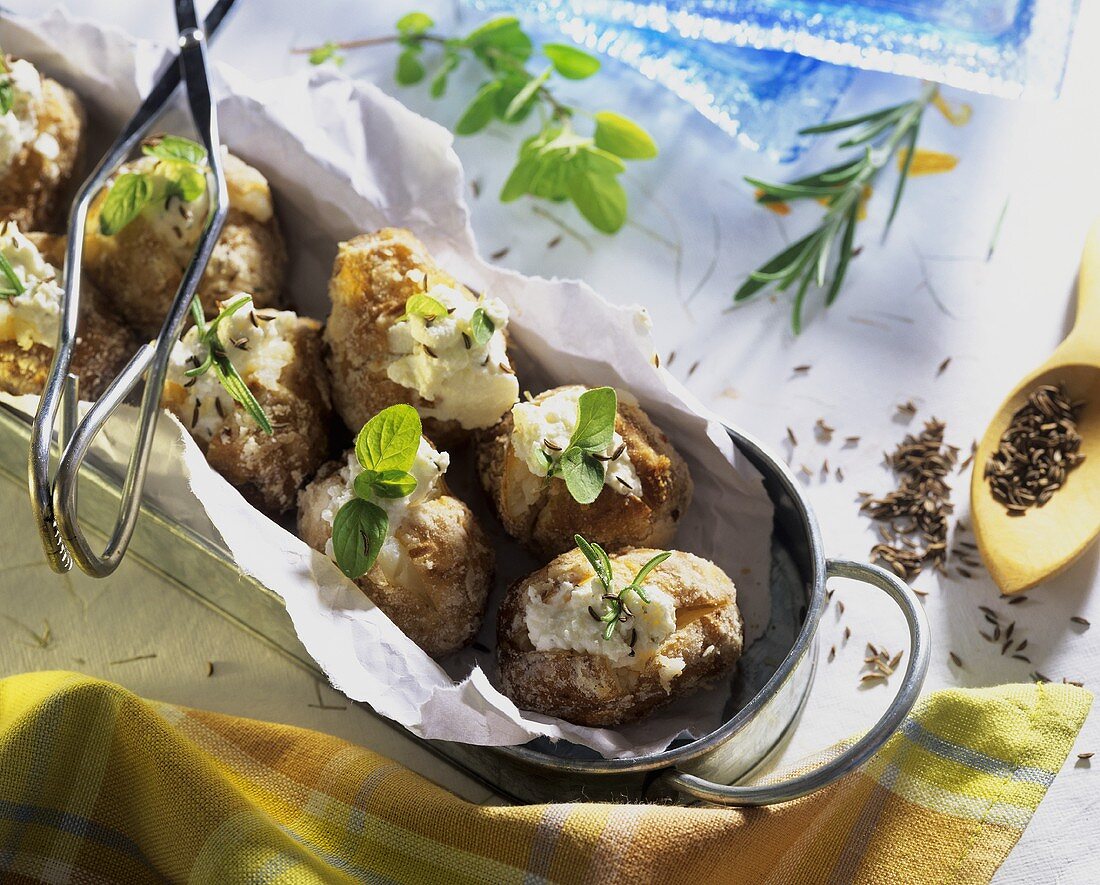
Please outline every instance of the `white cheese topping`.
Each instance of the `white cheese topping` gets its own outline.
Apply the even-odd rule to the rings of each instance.
[[[0,340],[13,341],[25,351],[37,343],[52,348],[56,346],[59,323],[60,307],[63,291],[57,269],[47,263],[33,243],[19,231],[14,223],[8,222],[0,230],[0,251],[8,261],[24,289],[23,294],[0,298]],[[6,278],[0,277],[0,288],[7,289],[10,285]]]
[[[568,387],[536,401],[517,403],[512,410],[513,419],[512,446],[518,458],[526,464],[532,476],[542,478],[547,475],[548,469],[543,453],[555,462],[568,445],[576,425],[579,406],[578,401],[585,388]],[[620,494],[639,497],[643,494],[641,484],[620,434],[614,433],[611,442],[601,454],[606,459],[604,484]],[[541,483],[534,482],[524,488],[525,497],[531,502],[537,497]]]
[[[604,612],[603,585],[594,577],[578,585],[566,581],[529,587],[525,618],[530,642],[540,651],[563,650],[577,651],[604,656],[615,666],[642,670],[660,647],[676,629],[676,605],[671,595],[656,587],[643,585],[650,603],[644,603],[631,591],[624,600],[634,617],[618,623],[610,639],[603,639],[604,625],[593,618],[590,608],[599,615]],[[679,660],[683,670],[683,660],[658,655],[658,662]],[[636,630],[632,657],[630,641]],[[662,666],[662,685],[666,684]],[[678,673],[668,676],[670,682]]]
[[[426,438],[422,437],[410,472],[416,479],[416,487],[410,495],[398,499],[370,498],[386,512],[388,519],[387,534],[376,561],[388,581],[398,586],[407,587],[415,585],[408,578],[402,577],[413,564],[407,552],[394,535],[410,509],[441,495],[440,481],[449,466],[449,455],[445,452],[438,452]],[[341,484],[328,489],[332,499],[321,513],[321,519],[331,527],[340,508],[354,497],[353,484],[356,477],[363,471],[353,450],[348,453],[347,464],[339,473]],[[326,555],[334,557],[331,537],[326,545]]]
[[[24,60],[9,62],[10,73],[0,75],[8,77],[12,87],[13,103],[11,109],[0,117],[0,170],[6,170],[25,145],[34,142],[38,135],[38,122],[37,107],[42,95],[42,85],[40,75],[30,63]],[[46,158],[50,159],[48,142],[35,146]]]
[[[297,315],[289,311],[255,310],[250,303],[246,303],[218,325],[217,334],[230,360],[246,383],[255,382],[269,389],[277,388],[284,368],[294,357],[293,335],[297,325]],[[174,346],[169,361],[168,380],[185,388],[187,395],[180,417],[195,436],[208,441],[221,431],[226,419],[238,406],[226,392],[212,368],[193,379],[186,377],[186,371],[202,364],[206,357],[206,348],[199,340],[197,329],[193,325]]]
[[[449,309],[446,316],[429,319],[416,314],[391,326],[388,332],[389,349],[394,356],[387,369],[387,376],[398,385],[415,390],[431,406],[420,408],[421,414],[443,420],[455,420],[465,429],[485,428],[495,424],[517,400],[519,387],[508,360],[503,332],[508,320],[508,310],[500,299],[489,297],[474,301],[459,289],[437,284],[427,294]],[[486,345],[475,344],[470,330],[473,314],[480,306],[493,322],[494,331]]]
[[[207,174],[207,188],[195,200],[185,201],[176,196],[146,204],[142,215],[157,238],[177,248],[190,250],[196,244],[210,208],[210,192],[213,187],[213,177]],[[261,223],[269,221],[273,214],[272,196],[268,182],[262,174],[228,152],[223,145],[222,152],[224,169],[226,174],[230,206],[251,216]],[[154,173],[159,161],[156,157],[144,155],[120,167],[119,173]]]

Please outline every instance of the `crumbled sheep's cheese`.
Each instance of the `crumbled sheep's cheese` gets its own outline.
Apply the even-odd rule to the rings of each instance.
[[[439,452],[422,436],[410,473],[416,478],[416,487],[410,495],[398,499],[371,498],[373,502],[386,511],[388,519],[387,533],[376,562],[389,582],[401,586],[415,586],[404,576],[413,563],[408,553],[394,535],[410,510],[441,495],[440,481],[449,466],[449,455],[445,452]],[[340,508],[354,497],[353,482],[363,470],[353,450],[348,454],[347,465],[339,472],[340,484],[329,488],[331,499],[321,513],[321,519],[331,527]],[[326,543],[326,555],[333,557],[332,539]]]
[[[544,454],[555,461],[567,446],[576,426],[580,395],[584,392],[583,388],[567,388],[537,401],[517,403],[512,409],[513,427],[511,439],[514,452],[527,466],[532,477],[540,479],[547,475],[547,467]],[[642,491],[641,484],[620,434],[614,433],[611,442],[601,454],[606,458],[604,484],[620,494],[641,497]],[[526,498],[529,502],[537,498],[542,482],[533,481],[522,487]],[[618,457],[610,459],[617,451]]]
[[[0,250],[24,288],[23,294],[0,298],[0,340],[15,341],[19,347],[26,350],[37,344],[55,348],[59,325],[60,307],[63,291],[57,269],[47,263],[33,243],[19,231],[14,223],[8,222],[0,230]],[[8,281],[0,277],[0,286],[8,286]]]
[[[296,315],[291,311],[254,310],[250,302],[244,304],[218,325],[218,336],[230,360],[246,383],[257,382],[263,387],[274,389],[278,386],[283,369],[294,357],[293,335],[297,324]],[[195,436],[209,442],[221,430],[226,419],[237,406],[219,382],[213,368],[192,379],[184,373],[200,364],[206,359],[206,347],[199,341],[197,329],[192,326],[174,346],[169,360],[168,380],[186,388],[186,399],[180,415]]]
[[[39,136],[37,107],[42,95],[42,82],[37,70],[25,59],[10,62],[7,76],[11,85],[13,102],[11,109],[0,117],[0,171],[5,171],[26,145],[30,144],[47,159],[56,159],[58,148],[56,140],[50,135]]]
[[[486,428],[496,423],[518,398],[518,382],[509,364],[503,333],[508,320],[508,311],[501,299],[489,297],[474,300],[458,289],[437,284],[427,294],[448,308],[448,315],[429,319],[415,315],[392,325],[388,332],[389,350],[394,356],[387,368],[387,376],[397,384],[416,391],[429,405],[420,408],[421,414],[443,420],[455,420],[465,429]],[[494,332],[486,344],[480,345],[473,342],[470,330],[473,314],[480,306],[493,322]],[[422,271],[409,272],[423,276]]]
[[[632,592],[626,601],[634,617],[618,623],[610,639],[605,640],[603,634],[604,625],[595,621],[589,609],[601,614],[604,610],[603,585],[594,577],[579,584],[563,581],[550,587],[539,585],[529,587],[525,618],[529,639],[536,649],[541,651],[564,650],[579,651],[607,657],[614,666],[642,670],[676,628],[676,605],[670,594],[656,587],[644,585],[648,605]],[[668,692],[671,681],[683,670],[683,659],[657,655],[661,682]],[[630,638],[636,629],[636,636],[631,657]]]

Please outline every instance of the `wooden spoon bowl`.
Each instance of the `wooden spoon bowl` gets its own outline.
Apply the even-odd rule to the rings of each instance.
[[[971,486],[971,514],[976,540],[985,565],[1003,594],[1020,593],[1061,572],[1082,555],[1100,533],[1100,223],[1088,235],[1079,275],[1077,316],[1073,330],[1045,364],[1028,375],[1002,403],[980,443],[975,456]],[[1032,507],[1022,515],[1010,515],[1004,505],[994,498],[983,472],[1013,417],[1036,388],[1044,384],[1064,385],[1069,399],[1083,402],[1077,421],[1084,461],[1067,473],[1063,486],[1042,507]]]

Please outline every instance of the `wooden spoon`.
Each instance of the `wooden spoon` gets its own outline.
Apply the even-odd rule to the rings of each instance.
[[[1061,572],[1077,559],[1100,534],[1100,222],[1088,234],[1079,274],[1077,315],[1074,328],[1046,363],[1027,376],[1002,404],[979,445],[974,461],[971,489],[971,513],[976,539],[985,565],[1003,594],[1020,593]],[[1085,402],[1077,418],[1085,461],[1068,473],[1064,484],[1044,506],[1030,508],[1023,516],[1010,516],[1004,506],[994,498],[983,472],[1012,418],[1035,388],[1044,384],[1065,385],[1070,400]]]

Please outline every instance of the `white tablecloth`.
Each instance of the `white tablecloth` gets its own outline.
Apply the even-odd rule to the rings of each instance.
[[[858,510],[855,490],[886,491],[892,484],[881,454],[932,415],[946,421],[948,440],[967,451],[1007,389],[1059,342],[1072,320],[1072,287],[1085,230],[1100,213],[1100,143],[1096,91],[1100,76],[1100,6],[1085,3],[1063,95],[1058,103],[1011,103],[948,92],[973,105],[973,122],[959,129],[930,111],[920,144],[961,158],[952,173],[912,179],[889,241],[878,242],[889,195],[875,197],[844,292],[827,314],[813,307],[803,336],[792,338],[785,295],[731,310],[730,295],[747,272],[813,223],[820,212],[811,205],[782,218],[756,206],[741,176],[786,177],[833,161],[831,148],[812,150],[800,166],[777,169],[736,145],[666,92],[613,63],[595,80],[568,88],[581,105],[621,109],[644,122],[663,149],[660,160],[632,165],[627,177],[632,223],[613,239],[595,234],[568,207],[538,208],[527,200],[504,206],[495,199],[514,154],[517,134],[501,127],[455,145],[481,197],[471,196],[473,223],[484,253],[527,273],[583,277],[611,300],[648,305],[665,365],[721,414],[814,473],[805,481],[831,556],[865,558],[876,536]],[[4,621],[3,673],[38,667],[72,667],[107,676],[152,697],[323,729],[384,751],[479,801],[487,794],[357,709],[322,709],[343,704],[328,688],[315,693],[308,676],[203,608],[164,588],[119,577],[107,583],[52,579],[39,567],[29,520],[0,540],[0,610],[35,629],[48,618],[55,640],[45,651],[10,621]],[[919,578],[933,632],[933,656],[927,687],[987,685],[1028,679],[1030,671],[1100,684],[1100,557],[1095,547],[1081,562],[1020,605],[1005,608],[988,578]],[[904,626],[890,605],[857,585],[836,582],[844,614],[834,605],[822,623],[822,656],[836,643],[836,660],[824,661],[801,728],[783,753],[794,759],[869,725],[890,697],[890,686],[858,687],[865,642],[901,649]],[[289,47],[388,32],[401,12],[423,7],[444,24],[455,20],[450,5],[241,0],[214,53],[257,78],[282,74],[305,62]],[[1094,882],[1100,853],[1083,829],[1098,805],[1097,771],[1076,761],[1076,751],[1100,750],[1100,728],[1094,715],[1024,836],[996,878],[999,883]],[[431,101],[425,87],[406,89],[392,83],[393,48],[352,53],[345,70],[373,80],[425,115],[452,125],[469,90],[455,83],[446,101]],[[161,41],[174,33],[169,3],[70,0],[72,10]],[[1012,613],[1033,664],[1008,659],[979,637],[981,603]],[[862,111],[915,94],[916,82],[862,73],[839,111]],[[21,490],[0,482],[0,500],[16,515],[24,505]],[[967,519],[967,477],[958,477],[954,499],[961,518]],[[819,417],[838,429],[830,443],[817,441],[812,427]],[[36,13],[42,0],[7,0],[15,12]],[[918,416],[905,422],[895,406],[911,399]],[[1008,204],[992,258],[987,258],[997,221]],[[824,460],[846,479],[820,479]],[[111,662],[153,651],[158,657],[120,664]],[[1090,631],[1069,621],[1076,614],[1097,624]],[[793,452],[785,440],[789,426],[799,439]],[[205,660],[217,660],[214,677],[206,677]],[[858,446],[843,447],[848,435],[861,436]]]

